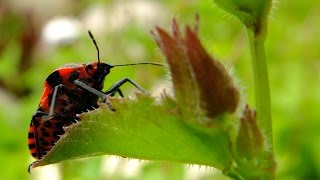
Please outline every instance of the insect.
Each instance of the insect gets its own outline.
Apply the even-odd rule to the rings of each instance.
[[[98,108],[98,102],[100,98],[108,106],[110,110],[115,111],[110,104],[109,97],[117,93],[123,98],[123,94],[119,87],[126,83],[130,83],[143,93],[147,92],[139,85],[133,81],[127,78],[123,78],[114,84],[105,92],[102,91],[104,83],[105,77],[110,73],[110,69],[121,66],[126,66],[148,64],[162,66],[162,64],[148,62],[127,64],[111,65],[100,61],[99,48],[91,32],[88,31],[97,51],[98,59],[96,62],[92,62],[85,64],[67,64],[57,69],[48,76],[45,81],[45,88],[43,93],[37,110],[32,117],[28,134],[28,144],[31,155],[37,160],[28,166],[28,170],[29,174],[33,164],[41,159],[46,155],[65,132],[64,128],[81,120],[75,115]]]

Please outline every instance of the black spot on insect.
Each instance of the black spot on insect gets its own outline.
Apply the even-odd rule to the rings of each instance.
[[[88,64],[86,67],[86,71],[88,72],[88,71],[93,69],[93,65],[92,64]]]
[[[56,122],[55,125],[55,127],[59,129],[60,127],[61,129],[64,125],[64,122]]]
[[[30,133],[29,131],[28,136],[28,138],[31,139],[35,137],[34,133]]]
[[[41,143],[40,144],[44,146],[48,146],[50,144],[46,141],[41,141]]]
[[[62,102],[63,107],[64,106],[68,106],[69,104],[69,102],[64,99]]]
[[[75,82],[73,81],[79,78],[79,72],[78,71],[74,71],[72,72],[71,72],[68,78],[68,80],[71,82]]]
[[[46,80],[48,84],[52,87],[54,87],[60,84],[62,84],[62,80],[63,80],[59,73],[59,71],[55,71],[49,75]]]
[[[44,137],[38,137],[38,138],[40,142],[43,141],[44,141]]]
[[[31,149],[36,148],[35,144],[29,144],[29,148]]]
[[[33,118],[32,122],[34,126],[39,126],[40,124],[40,122],[38,120],[34,119]]]
[[[52,125],[50,121],[46,121],[45,120],[44,125],[46,128],[51,128],[52,126]]]
[[[41,134],[43,137],[50,137],[50,134],[46,131],[42,131]]]

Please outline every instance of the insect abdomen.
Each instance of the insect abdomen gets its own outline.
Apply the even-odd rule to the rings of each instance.
[[[38,153],[37,152],[36,141],[35,136],[36,138],[35,131],[34,127],[32,123],[32,121],[29,127],[28,138],[28,144],[30,152],[30,153],[35,159],[39,159]]]

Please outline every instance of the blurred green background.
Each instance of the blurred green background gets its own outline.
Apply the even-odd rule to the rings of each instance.
[[[169,28],[172,17],[177,17],[182,24],[193,23],[195,12],[200,14],[200,36],[207,50],[214,56],[220,59],[229,67],[233,67],[236,76],[244,87],[249,103],[254,107],[253,79],[248,45],[244,29],[238,20],[219,9],[209,0],[161,0],[96,0],[64,1],[32,0],[28,1],[14,0],[0,0],[0,130],[1,134],[0,139],[0,179],[212,179],[226,179],[221,173],[209,168],[165,163],[152,163],[105,156],[67,162],[63,164],[34,169],[30,176],[27,172],[27,166],[33,161],[27,146],[27,133],[31,117],[38,105],[41,95],[45,78],[56,68],[67,63],[84,63],[96,60],[96,51],[87,33],[88,28],[93,32],[100,48],[102,61],[114,64],[148,61],[163,62],[163,57],[154,42],[149,32],[157,25]],[[283,0],[274,4],[269,20],[269,32],[266,44],[266,55],[268,60],[271,91],[275,149],[277,164],[277,179],[320,179],[320,70],[320,20],[319,1],[295,1]],[[168,77],[164,69],[149,66],[115,68],[107,77],[105,87],[109,86],[122,77],[128,77],[133,79],[155,95],[164,88],[169,86]],[[125,86],[125,95],[133,95],[133,87]]]

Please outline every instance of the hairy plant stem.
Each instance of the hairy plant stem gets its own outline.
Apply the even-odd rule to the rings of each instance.
[[[262,127],[266,130],[266,134],[269,139],[270,145],[273,145],[272,128],[271,112],[270,99],[269,84],[267,64],[266,62],[264,44],[264,37],[257,36],[252,30],[248,30],[248,36],[250,43],[251,52],[253,65],[254,77],[255,90],[256,102],[257,117],[260,127]]]
[[[260,128],[264,129],[266,139],[268,143],[268,147],[267,154],[264,160],[268,162],[269,166],[269,174],[266,175],[268,176],[261,179],[275,179],[275,165],[273,149],[273,143],[272,122],[271,113],[270,96],[269,85],[268,70],[266,61],[264,44],[266,36],[266,27],[261,31],[255,31],[247,27],[247,32],[250,45],[253,67],[254,78],[255,92],[256,105],[257,117],[258,123]]]

